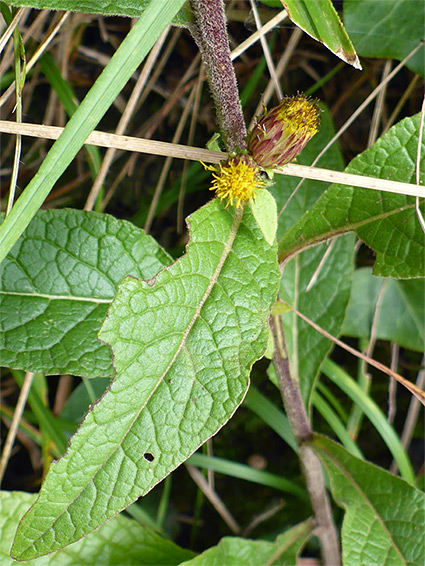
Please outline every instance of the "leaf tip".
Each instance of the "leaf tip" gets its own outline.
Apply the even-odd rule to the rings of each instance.
[[[343,49],[339,49],[335,51],[335,55],[336,55],[342,60],[348,64],[352,65],[355,69],[360,70],[362,70],[362,66],[356,52],[347,52],[347,51]]]

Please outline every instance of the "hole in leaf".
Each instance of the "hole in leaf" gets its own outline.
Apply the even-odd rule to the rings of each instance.
[[[152,462],[154,459],[154,455],[152,453],[148,452],[147,452],[143,454],[144,459],[148,461],[148,462]]]

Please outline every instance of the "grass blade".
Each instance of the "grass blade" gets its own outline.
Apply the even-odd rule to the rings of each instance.
[[[185,0],[165,0],[161,2],[151,2],[118,49],[68,123],[62,134],[51,149],[37,173],[15,204],[8,216],[0,227],[0,261],[2,261],[22,233],[49,193],[55,183],[66,169],[85,141],[151,48],[159,36],[183,4]]]

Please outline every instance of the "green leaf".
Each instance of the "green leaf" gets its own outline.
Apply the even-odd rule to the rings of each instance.
[[[309,35],[318,41],[322,43],[338,57],[358,69],[362,69],[353,46],[335,9],[331,0],[281,0],[288,13],[290,19],[299,27]]]
[[[67,373],[92,377],[114,375],[110,349],[97,339],[97,334],[122,278],[129,275],[148,280],[172,261],[154,239],[128,222],[103,214],[65,209],[61,210],[40,211],[0,266],[0,356],[2,365],[24,370],[49,374]]]
[[[261,564],[269,564],[287,566],[293,566],[306,541],[310,535],[313,527],[313,520],[308,520],[294,527],[277,537],[276,542],[257,541],[236,537],[224,537],[217,546],[210,548],[198,556],[182,564],[181,566],[257,566]]]
[[[353,269],[354,239],[350,236],[337,240],[322,266],[318,267],[327,249],[326,244],[305,251],[294,258],[284,266],[280,289],[280,298],[304,314],[333,335],[340,335],[346,309],[349,299]],[[291,312],[282,317],[293,372],[299,379],[304,400],[308,407],[313,388],[322,362],[332,347],[332,342],[320,334],[308,324]],[[290,201],[279,218],[278,235],[282,238],[305,212],[312,208],[326,188],[325,184],[315,181],[306,180]],[[334,134],[333,124],[329,112],[324,107],[319,133],[315,135],[299,156],[298,163],[309,166]],[[280,209],[284,206],[299,183],[299,179],[290,179],[282,175],[275,175],[276,183],[272,190]],[[336,145],[319,160],[319,166],[339,170],[343,168],[343,160]],[[307,290],[310,282],[316,271],[318,276],[314,284]]]
[[[405,279],[425,276],[425,242],[423,232],[415,213],[414,198],[390,193],[335,184],[331,186],[302,218],[278,240],[280,261],[290,257],[301,250],[333,237],[349,231],[355,231],[360,238],[377,253],[373,274],[378,275]],[[371,147],[353,159],[346,169],[346,173],[351,173],[404,182],[415,182],[415,167],[420,119],[420,114],[403,120],[393,127]],[[425,177],[425,161],[422,159],[420,179],[423,184]],[[425,153],[425,141],[421,150]]]
[[[13,0],[7,3],[18,7],[23,6],[38,9],[48,9],[52,10],[80,12],[82,13],[129,17],[135,18],[141,16],[146,8],[152,3],[152,0],[72,0]],[[192,16],[189,4],[187,1],[174,18],[173,23],[177,25],[185,25],[192,20]]]
[[[86,538],[71,545],[64,551],[60,551],[34,560],[19,563],[30,566],[82,566],[103,566],[120,566],[124,565],[147,566],[162,565],[166,566],[177,565],[193,556],[193,552],[180,548],[175,544],[134,521],[121,516],[117,516],[93,533],[89,534]],[[15,531],[22,516],[36,500],[36,495],[23,492],[11,492],[1,491],[0,496],[0,528],[2,535],[0,542],[0,561],[3,566],[11,566],[16,565],[15,561],[11,559],[9,553]]]
[[[362,268],[355,272],[350,302],[347,311],[343,329],[343,335],[360,338],[369,338],[376,311],[378,298],[380,302],[377,317],[375,321],[375,335],[377,339],[388,340],[396,343],[406,348],[422,352],[425,341],[425,304],[424,279],[401,280],[387,279],[373,276],[370,268]]]
[[[268,190],[262,189],[263,190],[258,190],[254,200],[249,203],[250,207],[259,227],[260,227],[267,242],[272,246],[276,239],[277,221],[277,206],[275,200]]]
[[[425,20],[425,2],[408,0],[385,0],[385,2],[373,0],[344,0],[344,23],[358,53],[364,57],[391,58],[401,60],[411,52],[424,38]],[[425,76],[425,55],[423,47],[407,62],[406,66],[420,75]]]
[[[338,504],[346,510],[342,530],[343,563],[347,565],[389,566],[398,565],[423,566],[425,543],[424,529],[425,521],[425,497],[423,493],[403,480],[372,464],[359,459],[331,440],[315,434],[312,446],[328,473],[333,497]]]
[[[59,138],[53,145],[36,174],[16,202],[11,211],[0,226],[0,262],[2,261],[18,239],[40,207],[53,186],[71,162],[88,137],[151,48],[159,36],[182,5],[185,0],[163,0],[159,2],[150,2],[108,63],[83,101],[73,115]]]
[[[99,336],[112,346],[117,376],[109,390],[88,414],[71,442],[66,455],[50,468],[37,502],[21,522],[13,548],[14,558],[29,559],[63,547],[87,534],[151,489],[224,425],[246,395],[251,365],[265,352],[267,340],[267,319],[277,292],[279,273],[275,248],[268,245],[249,208],[235,212],[233,208],[225,209],[216,199],[195,213],[189,220],[191,236],[186,255],[148,283],[130,277],[122,281]]]

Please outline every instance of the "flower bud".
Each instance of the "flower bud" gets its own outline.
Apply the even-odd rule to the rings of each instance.
[[[264,113],[252,130],[248,133],[247,140],[248,151],[260,167],[264,169],[271,169],[283,166],[294,160],[310,139],[317,133],[320,121],[318,106],[301,93],[295,96],[283,98],[279,105]]]

